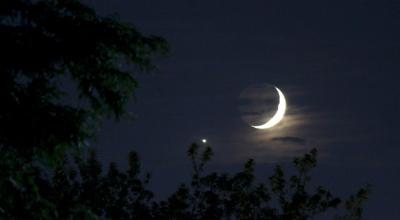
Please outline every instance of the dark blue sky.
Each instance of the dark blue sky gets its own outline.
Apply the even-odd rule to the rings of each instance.
[[[144,33],[160,35],[167,39],[171,47],[170,56],[158,62],[158,70],[149,75],[138,74],[141,87],[137,94],[137,101],[127,108],[138,117],[135,121],[107,122],[102,130],[97,144],[103,161],[118,161],[122,166],[126,165],[126,153],[132,150],[140,152],[144,168],[153,174],[152,188],[164,196],[190,175],[189,163],[185,156],[188,144],[206,137],[216,153],[211,169],[234,171],[249,157],[255,158],[261,178],[265,178],[275,163],[288,163],[293,156],[299,156],[311,147],[318,147],[320,154],[320,164],[314,175],[316,181],[344,194],[352,192],[365,183],[372,183],[373,191],[365,212],[366,219],[400,219],[398,200],[400,196],[400,143],[399,132],[400,88],[399,84],[400,59],[400,2],[392,0],[371,1],[367,0],[265,1],[224,1],[210,0],[194,1],[150,0],[146,1],[104,0],[87,0],[103,14],[119,13],[121,19],[132,24]],[[257,131],[251,128],[241,119],[239,94],[246,88],[257,83],[271,83],[277,85],[285,94],[288,100],[287,117],[275,131]],[[290,142],[275,141],[282,137],[296,137],[306,141],[306,145]],[[172,172],[172,178],[166,176]]]

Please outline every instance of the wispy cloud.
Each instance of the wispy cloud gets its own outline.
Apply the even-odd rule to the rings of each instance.
[[[307,151],[315,147],[322,149],[327,143],[332,141],[323,128],[330,121],[322,113],[314,111],[306,106],[290,102],[290,100],[297,98],[304,98],[306,94],[302,91],[298,91],[294,88],[287,89],[283,88],[283,90],[288,99],[288,105],[286,114],[282,121],[273,128],[262,130],[258,130],[251,127],[248,120],[249,117],[248,112],[252,113],[258,111],[260,107],[253,104],[255,111],[249,109],[241,116],[244,122],[242,127],[233,133],[227,144],[223,143],[220,150],[227,153],[222,155],[219,161],[228,162],[237,162],[252,158],[259,162],[263,163],[274,162],[302,155]],[[257,101],[257,92],[247,94],[253,99]],[[260,98],[269,98],[270,96],[262,94]]]
[[[301,145],[305,145],[306,144],[306,140],[302,138],[297,137],[285,136],[283,137],[275,137],[271,139],[271,141],[278,142],[289,143],[293,143]]]

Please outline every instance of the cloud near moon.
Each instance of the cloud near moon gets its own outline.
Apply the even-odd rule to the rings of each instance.
[[[301,145],[305,145],[307,143],[305,139],[297,137],[283,136],[285,137],[275,137],[271,138],[271,141],[287,143],[293,143]]]
[[[255,129],[242,122],[242,126],[233,133],[227,144],[220,149],[227,156],[218,160],[230,163],[240,162],[247,159],[252,158],[261,163],[272,163],[300,156],[312,148],[316,147],[320,150],[326,140],[321,132],[320,125],[325,122],[323,116],[315,112],[305,106],[292,102],[291,100],[300,99],[306,97],[303,92],[297,92],[292,88],[288,88],[283,86],[282,89],[285,93],[287,100],[287,108],[285,116],[280,123],[270,129],[261,130]],[[245,106],[246,113],[252,113],[249,115],[242,115],[242,117],[251,117],[256,118],[252,114],[260,111],[260,109],[267,109],[267,107],[262,107],[254,105]],[[268,94],[264,94],[255,92],[246,94],[251,100],[268,99],[272,97]],[[273,103],[274,107],[275,109],[277,103]]]
[[[275,114],[277,104],[276,93],[268,94],[260,94],[255,92],[246,97],[252,100],[259,100],[260,97],[275,103],[269,105],[273,106],[261,106],[253,105],[239,106],[239,111],[242,110],[248,115],[241,115],[243,121],[237,120],[234,125],[226,128],[230,130],[230,135],[223,137],[215,137],[213,143],[217,163],[232,164],[241,163],[250,158],[254,159],[258,163],[272,163],[290,160],[302,155],[313,148],[317,148],[321,159],[329,156],[330,149],[339,147],[342,142],[349,143],[357,141],[364,137],[356,137],[352,134],[345,131],[339,132],[348,125],[345,119],[339,115],[334,115],[330,112],[324,112],[319,109],[314,108],[304,103],[309,103],[308,99],[314,95],[294,87],[281,85],[287,100],[287,110],[285,116],[280,123],[270,129],[262,130],[258,130],[250,127],[248,121],[258,119],[256,114],[263,110],[270,110]]]

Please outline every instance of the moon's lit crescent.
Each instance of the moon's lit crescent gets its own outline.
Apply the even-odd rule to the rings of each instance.
[[[279,123],[283,118],[285,114],[286,108],[286,100],[282,92],[276,87],[275,88],[279,95],[279,103],[277,111],[273,117],[267,122],[265,124],[259,125],[252,125],[253,128],[260,129],[267,129],[272,127]]]

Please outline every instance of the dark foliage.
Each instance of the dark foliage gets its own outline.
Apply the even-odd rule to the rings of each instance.
[[[0,90],[2,105],[0,116],[0,141],[6,147],[20,148],[26,153],[31,153],[32,149],[37,148],[51,150],[58,145],[78,145],[91,134],[89,129],[83,124],[94,123],[99,116],[106,114],[114,114],[117,118],[123,113],[124,105],[132,96],[138,84],[131,73],[136,70],[144,71],[152,68],[150,60],[153,54],[166,52],[166,44],[164,40],[155,36],[148,37],[144,36],[128,25],[113,18],[97,16],[93,10],[77,1],[69,0],[43,1],[11,0],[1,0],[0,5]],[[87,100],[87,104],[79,107],[60,102],[63,92],[60,88],[60,81],[67,78],[76,84],[80,98]]]
[[[235,174],[205,173],[205,165],[211,159],[212,151],[208,148],[201,152],[195,143],[189,149],[188,154],[193,166],[192,182],[183,184],[165,201],[153,200],[153,193],[146,188],[149,178],[149,174],[141,174],[138,155],[134,153],[129,154],[129,169],[121,171],[113,163],[104,171],[92,150],[86,150],[86,141],[94,136],[96,126],[104,116],[119,118],[124,112],[124,106],[133,95],[137,86],[133,73],[147,71],[153,67],[150,61],[158,54],[164,54],[167,49],[165,41],[157,36],[144,36],[130,26],[115,18],[98,16],[92,9],[74,0],[1,0],[0,5],[0,93],[2,104],[0,111],[0,219],[144,219],[162,220],[167,219],[254,219],[299,220],[309,219],[330,209],[344,208],[337,219],[360,219],[362,212],[361,203],[367,198],[368,188],[364,188],[346,200],[338,198],[322,187],[310,189],[310,172],[316,165],[316,151],[312,151],[303,157],[295,159],[293,163],[298,172],[288,178],[278,165],[273,175],[266,181],[257,181],[254,175],[254,161],[246,162],[242,171]],[[65,81],[75,85],[78,98],[84,102],[80,105],[68,104],[69,97],[62,88]]]

